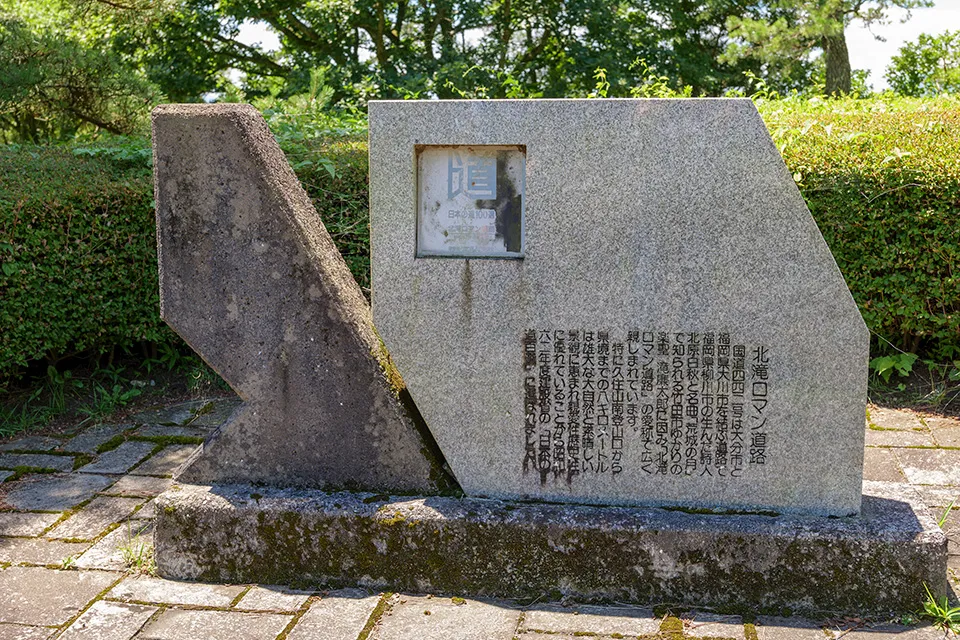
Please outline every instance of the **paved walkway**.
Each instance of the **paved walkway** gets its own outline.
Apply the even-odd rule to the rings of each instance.
[[[922,640],[944,637],[944,633],[925,625],[909,626],[879,621],[719,616],[697,611],[666,613],[638,607],[603,607],[479,600],[406,594],[376,594],[358,590],[300,591],[265,585],[216,585],[174,582],[151,577],[153,498],[171,484],[170,474],[208,433],[230,415],[234,400],[193,402],[135,416],[131,423],[95,425],[60,438],[29,436],[0,444],[0,622],[0,640],[63,640],[196,639],[252,640],[389,639],[567,640],[585,636],[611,638],[699,638],[757,640],[821,640],[825,638]],[[960,494],[960,421],[871,407],[866,430],[866,479],[913,483],[937,516]],[[950,577],[954,590],[960,591],[960,510],[952,510],[944,526],[951,538]]]

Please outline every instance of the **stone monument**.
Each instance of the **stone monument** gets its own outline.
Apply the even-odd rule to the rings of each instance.
[[[262,120],[251,107],[240,105],[167,106],[154,111],[155,172],[163,316],[245,399],[244,405],[177,476],[177,485],[158,497],[155,537],[158,571],[167,578],[350,585],[379,589],[532,598],[558,593],[581,599],[822,611],[886,612],[910,608],[945,585],[946,538],[908,486],[861,482],[868,335],[843,279],[752,104],[746,100],[540,100],[370,103],[373,315]],[[459,496],[445,460],[466,494]]]
[[[376,326],[463,489],[470,495],[602,504],[662,505],[844,516],[860,512],[869,334],[832,256],[751,100],[698,99],[694,100],[599,100],[370,102],[370,138],[373,314]]]
[[[437,492],[450,484],[428,430],[419,426],[398,399],[401,389],[390,387],[388,358],[373,330],[370,308],[259,113],[248,105],[178,105],[157,107],[153,115],[161,315],[246,401],[228,423],[189,461],[179,480],[198,483],[247,482],[318,488],[352,487],[403,492]]]

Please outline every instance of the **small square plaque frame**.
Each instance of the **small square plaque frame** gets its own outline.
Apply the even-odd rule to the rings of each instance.
[[[524,255],[525,171],[526,147],[522,145],[502,146],[483,145],[469,146],[437,146],[423,145],[417,147],[417,257],[444,257],[521,259]]]

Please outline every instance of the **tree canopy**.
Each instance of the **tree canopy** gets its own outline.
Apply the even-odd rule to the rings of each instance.
[[[885,78],[893,89],[899,94],[916,97],[937,95],[945,93],[960,93],[960,31],[947,31],[937,36],[921,34],[916,42],[905,44],[893,58],[885,73]]]
[[[822,76],[826,95],[851,92],[851,72],[844,31],[854,20],[871,23],[886,21],[891,8],[929,7],[933,0],[8,0],[0,11],[0,129],[8,139],[59,139],[89,129],[123,133],[143,125],[148,106],[160,100],[183,102],[218,99],[279,99],[316,92],[310,82],[322,77],[332,105],[362,106],[369,97],[575,97],[601,93],[608,96],[649,95],[664,86],[688,95],[716,96],[746,91],[755,80],[776,92],[811,91]],[[954,91],[950,71],[936,72],[933,67],[953,64],[948,42],[929,41],[901,51],[890,82],[904,92],[930,92],[932,86]],[[269,51],[241,39],[243,25],[263,24],[279,36],[279,50]]]

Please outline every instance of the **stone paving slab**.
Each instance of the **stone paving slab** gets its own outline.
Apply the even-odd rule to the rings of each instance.
[[[865,445],[870,446],[895,447],[904,447],[923,446],[930,447],[935,446],[933,435],[928,432],[868,429],[865,434]]]
[[[114,600],[145,602],[178,605],[190,605],[212,607],[227,607],[245,590],[245,586],[217,585],[171,581],[160,578],[142,576],[140,577],[129,577],[111,590],[106,597]]]
[[[113,474],[125,473],[151,453],[155,447],[154,443],[134,441],[126,441],[115,449],[101,454],[97,460],[82,467],[78,471],[82,473]]]
[[[47,469],[53,469],[59,471],[69,471],[73,470],[74,460],[72,456],[61,456],[41,454],[26,454],[4,453],[0,455],[0,468],[11,469],[18,467],[29,467]]]
[[[138,640],[178,640],[193,639],[214,640],[274,640],[292,620],[292,615],[261,613],[244,613],[228,611],[202,611],[167,609],[137,636]]]
[[[26,513],[0,512],[0,536],[37,536],[60,519],[61,513]]]
[[[199,400],[146,411],[134,415],[131,419],[135,424],[142,425],[182,426],[194,418],[196,412],[204,407],[210,401],[204,400]]]
[[[938,446],[945,447],[960,447],[960,426],[955,423],[948,427],[934,429],[932,432],[933,438]]]
[[[148,476],[126,475],[114,484],[102,492],[103,494],[133,497],[154,497],[166,490],[172,485],[172,480],[168,478],[157,478]]]
[[[888,429],[907,430],[913,430],[928,431],[927,426],[923,420],[923,415],[907,410],[886,408],[871,404],[867,406],[868,426],[873,425]]]
[[[144,503],[142,507],[134,512],[129,517],[130,520],[138,520],[153,519],[156,514],[156,501],[152,499]]]
[[[63,444],[62,449],[66,451],[94,454],[99,446],[127,430],[133,428],[128,424],[104,424],[102,425],[94,425],[81,432]]]
[[[15,440],[0,446],[0,451],[13,451],[17,450],[26,451],[48,451],[57,448],[62,443],[59,439],[43,436],[30,436]]]
[[[723,638],[733,640],[746,640],[744,625],[741,616],[729,615],[720,615],[698,612],[694,612],[681,615],[684,625],[684,637],[697,638]]]
[[[199,409],[195,417],[189,424],[190,427],[208,430],[218,427],[229,419],[233,412],[242,404],[242,400],[237,397],[213,400],[207,405]]]
[[[380,595],[371,595],[365,591],[353,589],[333,591],[313,604],[307,612],[297,623],[288,636],[288,640],[316,640],[320,638],[356,638],[362,631],[380,601]]]
[[[110,525],[121,521],[129,515],[135,507],[143,503],[143,499],[133,498],[98,496],[80,510],[72,515],[46,534],[48,538],[92,540],[98,536]]]
[[[160,437],[180,437],[205,438],[208,432],[208,430],[191,427],[155,425],[147,425],[136,430],[136,435],[140,437],[149,437],[153,438]]]
[[[15,564],[21,563],[43,565],[61,565],[67,558],[80,556],[91,545],[87,543],[76,543],[48,540],[44,538],[0,538],[0,561]]]
[[[549,633],[566,633],[589,632],[607,635],[616,634],[635,636],[658,633],[660,622],[650,609],[630,607],[599,607],[583,605],[568,608],[552,605],[542,605],[525,610],[520,628],[524,631],[537,631]]]
[[[893,450],[881,448],[869,447],[865,449],[864,466],[864,480],[896,482],[905,482],[905,477],[901,471],[895,454]]]
[[[759,640],[823,640],[831,636],[824,632],[820,625],[812,621],[804,619],[766,616],[759,616],[753,624]]]
[[[46,640],[56,633],[56,629],[46,628],[42,627],[0,623],[0,640]]]
[[[144,625],[151,616],[157,611],[157,607],[111,602],[102,600],[96,602],[75,621],[68,628],[57,640],[130,640]]]
[[[72,473],[73,474],[33,475],[21,479],[5,490],[1,500],[14,509],[29,511],[61,511],[72,508],[87,500],[101,490],[113,483],[115,479],[100,475]]]
[[[234,608],[240,610],[286,612],[296,612],[310,597],[311,592],[292,590],[279,586],[254,586],[240,601]]]
[[[197,449],[198,445],[174,445],[166,447],[131,471],[131,474],[145,476],[168,476],[178,469],[189,457]]]
[[[407,640],[414,637],[423,640],[446,640],[453,637],[462,640],[511,640],[517,628],[520,616],[520,610],[506,603],[498,604],[466,599],[462,604],[455,603],[451,598],[437,597],[432,598],[402,595],[393,607],[380,620],[369,637],[373,640]]]
[[[929,625],[925,625],[918,627],[909,627],[892,624],[886,625],[873,625],[861,627],[844,632],[834,632],[833,637],[838,638],[842,637],[846,640],[942,640],[951,636]]]
[[[905,475],[910,483],[921,485],[960,485],[960,450],[922,449],[897,449],[896,454]]]
[[[0,572],[0,621],[32,625],[62,625],[79,612],[90,601],[116,581],[117,574],[95,571],[60,571],[37,567],[10,567]]]
[[[130,548],[137,544],[153,546],[153,525],[151,520],[142,521],[138,520],[123,524],[108,534],[80,556],[73,565],[80,568],[111,570],[122,570],[127,568],[127,563],[122,551],[123,547]]]

